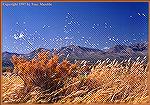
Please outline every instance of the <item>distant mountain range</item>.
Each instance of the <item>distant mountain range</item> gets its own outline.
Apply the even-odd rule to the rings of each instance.
[[[143,57],[148,55],[148,43],[144,42],[142,43],[137,43],[129,45],[116,45],[108,49],[102,50],[97,49],[89,48],[78,46],[72,45],[64,47],[61,48],[57,50],[57,52],[60,56],[60,60],[68,56],[68,58],[70,61],[79,60],[87,60],[93,62],[97,62],[95,61],[102,59],[100,60],[105,60],[106,58],[115,59],[119,60],[120,61],[124,59],[129,59],[131,56],[134,61],[138,56]],[[22,56],[28,59],[32,59],[35,56],[40,52],[44,50],[47,51],[54,52],[54,49],[51,50],[43,48],[39,48],[27,54],[20,54],[7,52],[3,52],[2,55],[2,66],[5,67],[9,67],[7,66],[13,67],[13,65],[10,60],[12,56],[12,55],[21,56]]]

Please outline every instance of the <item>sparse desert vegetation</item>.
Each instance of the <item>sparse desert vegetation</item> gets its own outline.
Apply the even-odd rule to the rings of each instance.
[[[99,61],[92,65],[88,65],[86,61],[71,63],[66,59],[59,63],[59,57],[54,51],[54,55],[47,51],[43,51],[37,55],[37,56],[30,60],[21,57],[13,56],[12,58],[12,62],[14,66],[13,74],[7,71],[2,75],[2,102],[5,103],[71,103],[69,104],[76,103],[82,103],[86,104],[93,103],[130,103],[134,104],[141,103],[148,103],[149,101],[148,86],[147,88],[148,80],[147,82],[149,72],[148,69],[148,63],[145,63],[146,57],[141,59],[138,57],[135,62],[130,59],[123,60],[121,63],[116,60],[110,61],[110,58],[103,61]]]

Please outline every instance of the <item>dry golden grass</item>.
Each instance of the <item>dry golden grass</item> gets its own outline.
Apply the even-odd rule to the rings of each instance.
[[[25,59],[19,57],[13,56],[12,61],[13,62],[15,71],[19,75],[15,75],[8,74],[2,77],[2,102],[5,103],[71,103],[69,104],[76,103],[87,103],[85,104],[92,103],[130,103],[134,104],[141,103],[149,103],[149,97],[147,85],[147,77],[149,72],[148,69],[148,64],[144,63],[146,59],[140,60],[138,57],[136,61],[131,61],[131,59],[123,61],[119,63],[115,60],[110,62],[108,58],[104,61],[99,61],[93,66],[92,66],[90,74],[84,75],[80,72],[88,72],[90,67],[86,64],[86,61],[79,63],[72,64],[66,59],[60,63],[58,62],[59,58],[57,54],[53,54],[52,58],[49,58],[49,52],[40,52],[38,56],[29,61]]]
[[[20,102],[23,96],[25,91],[24,90],[24,84],[22,80],[19,76],[9,76],[12,74],[8,73],[7,74],[6,76],[2,76],[2,99],[4,103],[16,103]]]

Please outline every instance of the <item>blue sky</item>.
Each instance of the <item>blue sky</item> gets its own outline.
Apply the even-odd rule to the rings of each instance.
[[[31,1],[29,7],[26,2],[25,6],[20,6],[16,1],[17,6],[11,6],[12,2],[3,2],[2,13],[2,45],[3,51],[13,52],[20,53],[28,53],[32,51],[37,48],[48,48],[46,49],[59,48],[65,46],[71,45],[72,44],[81,46],[86,47],[102,49],[105,48],[110,47],[116,44],[131,44],[131,43],[147,41],[148,39],[148,3],[136,2],[119,2],[121,3],[115,2],[57,2],[49,3],[52,5],[46,6],[40,6],[40,2],[35,2],[39,6],[33,6]],[[6,4],[11,4],[7,7]]]

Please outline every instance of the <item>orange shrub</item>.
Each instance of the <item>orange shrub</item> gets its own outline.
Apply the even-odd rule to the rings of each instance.
[[[76,64],[72,64],[66,59],[59,63],[59,56],[55,53],[53,54],[51,58],[50,57],[50,52],[48,51],[43,51],[39,53],[38,52],[37,56],[30,60],[28,60],[24,58],[18,57],[14,55],[11,60],[14,66],[15,72],[21,77],[24,82],[26,86],[30,87],[35,86],[39,86],[44,88],[48,88],[59,82],[62,78],[64,79],[68,77],[71,74],[72,70],[75,70],[77,66]]]

